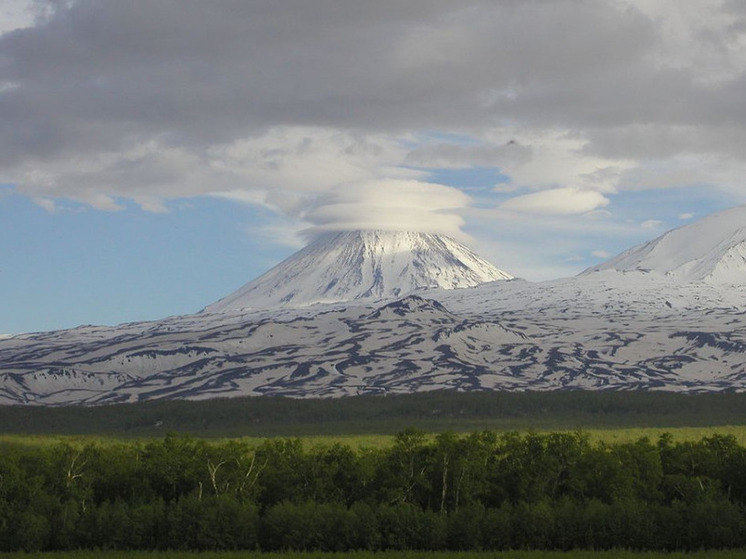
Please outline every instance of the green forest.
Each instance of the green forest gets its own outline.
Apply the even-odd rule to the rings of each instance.
[[[487,429],[506,430],[562,430],[582,428],[620,427],[690,427],[746,424],[746,393],[719,393],[687,394],[634,391],[623,392],[585,391],[550,392],[474,392],[437,391],[414,394],[361,396],[332,399],[298,399],[264,396],[197,401],[161,400],[116,405],[47,407],[33,406],[0,406],[0,428],[3,433],[33,434],[112,435],[131,437],[162,437],[169,432],[189,433],[196,436],[217,437],[256,436],[260,437],[350,434],[394,434],[412,426],[434,432],[451,430],[465,432]]]
[[[431,550],[534,550],[609,549],[676,551],[746,547],[746,449],[730,436],[716,435],[695,441],[677,441],[670,435],[621,443],[591,442],[583,432],[545,434],[483,431],[460,435],[446,431],[432,438],[413,428],[398,433],[390,445],[383,448],[354,448],[341,444],[308,447],[299,439],[267,439],[257,445],[237,440],[210,442],[176,434],[145,442],[77,446],[63,443],[41,447],[5,442],[0,451],[0,551],[111,550],[259,550],[264,551]]]

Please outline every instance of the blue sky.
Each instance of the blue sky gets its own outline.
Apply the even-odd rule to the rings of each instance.
[[[457,236],[505,271],[535,281],[570,275],[674,227],[746,201],[746,3],[723,0],[557,0],[551,3],[474,0],[456,3],[434,0],[329,3],[313,0],[276,3],[218,1],[207,5],[197,0],[137,4],[107,0],[62,2],[7,0],[0,12],[0,334],[150,319],[196,311],[247,282],[299,248],[318,231],[370,227],[433,231]]]
[[[122,211],[102,212],[71,202],[53,214],[6,186],[0,199],[0,234],[13,242],[2,243],[0,285],[3,312],[1,328],[8,333],[68,328],[84,324],[116,324],[196,312],[265,271],[298,248],[275,240],[270,234],[260,232],[262,226],[272,226],[276,218],[269,212],[227,200],[204,197],[175,203],[167,214],[151,214],[124,200]],[[690,190],[628,195],[614,201],[614,215],[628,234],[596,234],[597,243],[589,245],[584,232],[553,239],[479,219],[465,229],[472,239],[487,239],[498,230],[501,241],[529,251],[539,251],[547,260],[548,273],[557,268],[559,276],[575,273],[606,258],[592,254],[595,249],[612,255],[669,229],[689,222],[697,217],[679,216],[694,211],[699,217],[728,207],[730,200],[711,196],[706,190]],[[439,177],[445,184],[475,186],[491,174],[480,168],[471,177],[467,171]],[[489,258],[508,271],[526,277],[520,270],[522,262],[534,260],[523,257],[520,250],[503,259],[498,248]],[[480,253],[489,254],[491,242],[482,240]],[[641,219],[662,222],[643,227]],[[547,271],[537,267],[538,277]]]
[[[238,287],[248,279],[260,274],[293,248],[275,246],[250,233],[250,228],[268,220],[266,213],[224,200],[204,198],[179,203],[167,214],[152,214],[124,202],[125,209],[115,212],[102,212],[71,203],[52,215],[28,198],[6,189],[0,203],[0,234],[11,242],[4,242],[1,249],[2,329],[12,332],[63,328],[86,324],[115,324],[195,312]]]

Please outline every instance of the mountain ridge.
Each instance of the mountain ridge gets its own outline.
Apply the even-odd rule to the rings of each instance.
[[[625,251],[611,260],[584,271],[581,275],[598,271],[613,270],[624,272],[633,271],[658,274],[684,282],[699,281],[716,284],[746,284],[746,205],[741,205],[706,217],[693,223],[671,230],[656,238],[643,244]]]

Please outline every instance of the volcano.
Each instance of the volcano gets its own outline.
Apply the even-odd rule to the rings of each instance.
[[[457,289],[476,286],[491,281],[511,279],[512,276],[500,270],[451,237],[429,233],[371,230],[326,233],[261,276],[213,304],[206,307],[203,312],[213,313],[252,308],[301,307],[319,303],[330,303],[363,299],[378,299],[398,297],[429,288]]]

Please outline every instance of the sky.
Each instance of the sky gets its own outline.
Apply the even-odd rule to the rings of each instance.
[[[3,0],[0,11],[0,334],[145,320],[195,312],[256,277],[324,231],[367,228],[425,231],[454,235],[503,270],[534,282],[571,276],[626,249],[702,217],[746,201],[746,2],[738,0],[339,0]]]

